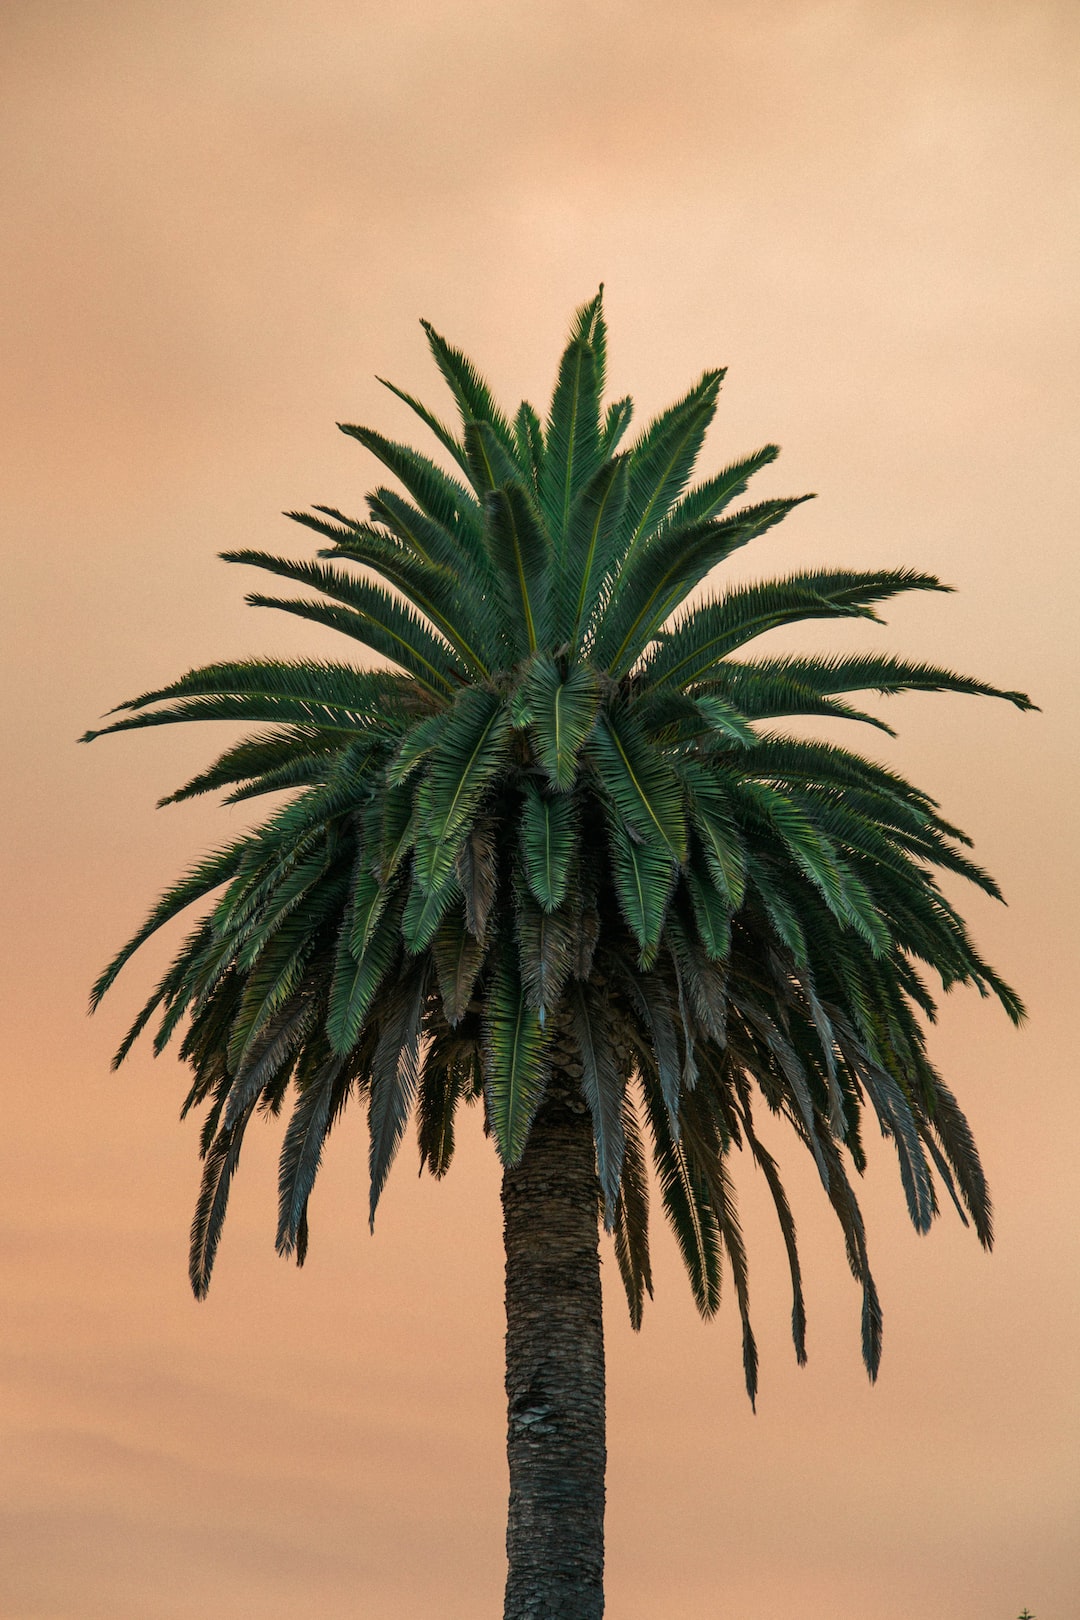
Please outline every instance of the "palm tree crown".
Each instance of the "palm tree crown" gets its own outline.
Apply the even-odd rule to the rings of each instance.
[[[863,1354],[871,1377],[879,1365],[881,1316],[849,1168],[862,1171],[865,1111],[893,1143],[912,1221],[924,1231],[939,1209],[934,1174],[986,1246],[992,1238],[987,1190],[967,1121],[927,1056],[922,1017],[935,1014],[924,972],[995,995],[1017,1021],[1021,1003],[979,955],[937,875],[953,872],[998,895],[932,799],[886,768],[842,747],[784,734],[787,716],[839,717],[887,728],[848,700],[855,691],[949,690],[1030,701],[939,668],[876,655],[745,658],[750,641],[772,628],[817,617],[876,618],[874,606],[903,592],[946,588],[919,571],[820,569],[691,597],[720,563],[788,515],[797,498],[737,506],[752,475],[777,457],[773,444],[690,486],[724,373],[711,370],[623,450],[632,401],[602,406],[606,332],[599,294],[576,314],[545,423],[527,402],[507,419],[470,361],[425,324],[430,349],[461,414],[455,431],[406,394],[456,472],[368,428],[344,426],[397,481],[370,494],[364,520],[325,507],[289,514],[322,540],[318,563],[241,550],[224,556],[310,589],[304,597],[248,596],[340,632],[383,660],[379,668],[315,661],[216,663],[130,701],[106,732],[208,718],[261,724],[164,803],[226,787],[230,803],[293,789],[285,803],[170,889],[93,988],[95,1005],[135,949],[183,909],[223,891],[186,939],[116,1055],[160,1012],[156,1051],[183,1025],[181,1052],[194,1073],[183,1111],[205,1104],[203,1181],[191,1237],[191,1284],[205,1294],[245,1131],[256,1111],[276,1115],[293,1096],[280,1162],[278,1250],[304,1261],[311,1192],[328,1132],[353,1098],[368,1108],[372,1216],[410,1115],[416,1115],[421,1163],[439,1177],[450,1165],[458,1103],[477,1101],[503,1164],[519,1162],[551,1072],[573,1059],[595,1134],[599,1208],[613,1241],[635,1326],[650,1285],[646,1143],[701,1313],[716,1310],[725,1252],[742,1316],[746,1385],[754,1398],[757,1356],[748,1317],[746,1260],[729,1170],[731,1148],[746,1148],[766,1176],[791,1264],[795,1353],[805,1360],[805,1315],[794,1224],[776,1163],[756,1134],[755,1106],[784,1117],[813,1158],[863,1293]]]

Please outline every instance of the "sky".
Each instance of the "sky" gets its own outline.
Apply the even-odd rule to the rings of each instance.
[[[6,319],[0,385],[5,713],[3,1031],[0,1611],[7,1620],[471,1620],[500,1612],[505,1500],[498,1170],[474,1118],[446,1182],[418,1181],[407,1144],[369,1236],[361,1118],[335,1134],[312,1206],[312,1254],[301,1272],[274,1256],[276,1125],[249,1140],[208,1302],[196,1305],[186,1285],[186,1240],[197,1184],[196,1125],[176,1123],[185,1080],[174,1058],[139,1050],[117,1075],[108,1060],[165,955],[148,949],[91,1022],[87,987],[163,886],[246,819],[210,801],[153,811],[224,739],[187,726],[75,747],[75,738],[115,703],[217,657],[338,653],[322,630],[244,607],[246,579],[216,560],[229,547],[297,547],[281,511],[315,502],[356,506],[376,468],[336,420],[411,437],[411,419],[377,376],[443,404],[417,319],[425,316],[479,361],[502,398],[545,400],[572,310],[605,282],[614,395],[633,391],[643,420],[714,363],[729,367],[703,470],[774,439],[785,449],[761,494],[818,493],[740,562],[732,579],[826,564],[926,568],[957,593],[903,600],[869,646],[938,661],[1033,695],[1040,714],[961,696],[892,699],[899,738],[863,744],[937,796],[1003,886],[1010,905],[963,896],[976,939],[1030,1005],[1022,1032],[972,994],[950,997],[931,1047],[974,1124],[996,1200],[998,1243],[991,1257],[946,1213],[925,1238],[908,1227],[894,1166],[876,1142],[864,1195],[886,1320],[883,1371],[872,1389],[860,1368],[857,1294],[812,1168],[784,1155],[808,1271],[810,1365],[795,1367],[782,1252],[759,1177],[738,1166],[763,1377],[756,1416],[742,1391],[736,1311],[699,1323],[670,1238],[657,1227],[657,1298],[635,1336],[605,1249],[609,1400],[608,1613],[616,1620],[1016,1620],[1069,1620],[1080,1585],[1080,1315],[1074,1026],[1078,893],[1076,430],[1080,10],[1051,0],[667,0],[395,0],[9,0],[0,14],[0,263]],[[863,646],[868,632],[844,627],[773,644]]]

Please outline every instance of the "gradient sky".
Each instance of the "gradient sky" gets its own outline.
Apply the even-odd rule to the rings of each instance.
[[[426,316],[480,360],[505,399],[545,398],[572,308],[606,281],[615,392],[634,391],[641,416],[676,397],[707,363],[730,367],[705,469],[774,438],[785,450],[762,493],[819,492],[739,565],[745,575],[805,564],[912,565],[941,573],[959,594],[903,601],[874,642],[1032,692],[1041,715],[956,696],[894,699],[901,737],[864,743],[938,796],[1005,887],[1010,909],[964,897],[979,942],[1032,1009],[1024,1032],[972,995],[951,999],[932,1046],[976,1127],[997,1201],[999,1244],[991,1258],[948,1215],[921,1240],[907,1226],[893,1164],[878,1143],[865,1192],[887,1328],[882,1377],[869,1389],[858,1358],[858,1297],[811,1169],[786,1156],[809,1276],[810,1366],[794,1367],[781,1250],[758,1179],[740,1167],[763,1376],[756,1418],[742,1393],[735,1312],[699,1325],[669,1237],[657,1228],[658,1298],[633,1336],[609,1254],[609,1612],[613,1620],[1016,1620],[1071,1620],[1080,1588],[1076,1037],[1076,430],[1080,13],[1073,0],[799,0],[747,3],[509,0],[8,0],[0,15],[5,357],[1,372],[5,553],[4,1000],[2,1614],[6,1620],[471,1620],[500,1612],[505,1477],[498,1171],[474,1125],[445,1184],[417,1181],[408,1144],[368,1237],[362,1120],[342,1126],[323,1169],[303,1273],[273,1256],[275,1128],[249,1145],[208,1303],[192,1302],[184,1269],[196,1177],[194,1126],[176,1124],[183,1073],[142,1050],[114,1077],[107,1061],[163,955],[147,952],[91,1023],[83,1015],[89,982],[167,880],[244,820],[206,801],[154,814],[153,801],[194,771],[221,737],[192,726],[76,748],[73,739],[114,703],[218,656],[330,651],[320,630],[244,607],[245,577],[215,560],[219,549],[297,545],[279,512],[314,501],[354,506],[375,470],[335,419],[412,432],[376,373],[439,400],[416,318]]]

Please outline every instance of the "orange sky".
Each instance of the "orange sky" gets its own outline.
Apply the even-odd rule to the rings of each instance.
[[[615,1286],[609,1304],[609,1601],[611,1620],[1016,1620],[1069,1620],[1080,1588],[1075,1045],[1077,866],[1075,474],[1080,14],[1072,0],[795,0],[758,3],[471,0],[9,0],[0,17],[6,354],[0,373],[7,564],[4,1000],[4,1278],[1,1613],[5,1620],[473,1620],[500,1610],[504,1493],[498,1173],[475,1124],[446,1183],[418,1182],[405,1152],[368,1238],[362,1120],[350,1120],[333,1141],[313,1208],[312,1258],[301,1273],[273,1257],[275,1130],[249,1146],[208,1303],[189,1298],[184,1251],[196,1184],[195,1129],[175,1123],[184,1076],[143,1051],[115,1078],[107,1061],[156,964],[139,962],[92,1024],[83,1015],[89,982],[171,876],[244,819],[207,803],[152,812],[219,740],[194,726],[76,749],[73,739],[111,704],[216,656],[328,650],[316,629],[243,607],[246,580],[214,559],[221,548],[296,544],[279,511],[313,501],[354,505],[375,471],[335,419],[412,432],[375,373],[439,398],[415,318],[424,314],[481,360],[505,398],[545,397],[571,309],[606,281],[615,391],[633,390],[642,415],[676,396],[707,363],[730,367],[706,465],[776,438],[786,451],[763,493],[820,492],[739,565],[746,574],[828,562],[926,567],[958,586],[958,596],[903,601],[876,642],[1032,692],[1042,715],[960,698],[896,699],[901,739],[865,742],[940,797],[1007,891],[1009,911],[964,897],[979,941],[1032,1008],[1024,1033],[972,997],[950,1004],[933,1046],[975,1124],[998,1204],[999,1248],[989,1259],[953,1219],[916,1239],[885,1151],[875,1153],[866,1199],[887,1324],[883,1372],[871,1391],[858,1362],[858,1297],[810,1170],[787,1157],[809,1272],[810,1367],[793,1365],[781,1249],[753,1173],[740,1171],[763,1373],[757,1417],[742,1394],[735,1318],[699,1325],[669,1239],[657,1229],[658,1299],[634,1337]]]

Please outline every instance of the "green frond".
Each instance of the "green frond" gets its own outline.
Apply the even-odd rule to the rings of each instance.
[[[171,1021],[174,1009],[181,1015],[191,997],[185,991],[191,956],[199,951],[210,938],[210,925],[204,920],[189,936],[177,957],[156,987],[128,1029],[110,1064],[114,1073],[126,1059],[135,1043],[146,1028],[158,1008],[164,1006],[168,1009],[167,1021]],[[156,1041],[161,1039],[160,1029]]]
[[[516,414],[513,425],[517,463],[532,498],[539,504],[545,457],[543,426],[535,409],[528,401],[522,401]]]
[[[715,961],[724,961],[730,953],[732,912],[726,897],[718,891],[705,860],[692,860],[685,876],[696,924],[708,956]]]
[[[993,1245],[993,1223],[992,1206],[982,1166],[970,1127],[953,1094],[938,1075],[933,1073],[933,1092],[929,1107],[929,1125],[936,1136],[956,1178],[963,1201],[973,1221],[980,1242],[988,1251]]]
[[[570,342],[578,341],[589,345],[594,351],[598,391],[602,395],[606,380],[607,350],[607,328],[603,310],[604,284],[600,283],[596,295],[576,309],[571,325]]]
[[[546,912],[552,912],[561,906],[566,897],[575,845],[575,822],[572,800],[566,795],[546,796],[530,786],[524,795],[521,828],[521,846],[526,877],[533,896]]]
[[[244,802],[259,797],[297,787],[315,787],[328,785],[332,779],[341,749],[324,749],[283,763],[275,769],[266,771],[262,775],[242,782],[226,795],[222,802],[229,805]]]
[[[422,877],[418,861],[402,917],[402,934],[407,950],[414,955],[427,950],[448,911],[461,899],[461,888],[453,862],[449,860],[433,871],[430,864]]]
[[[880,917],[865,891],[840,857],[828,838],[818,831],[802,807],[790,797],[764,782],[745,779],[729,783],[734,802],[756,820],[772,828],[796,864],[822,896],[833,915],[856,930],[867,941],[875,955],[886,952],[890,942]]]
[[[560,554],[554,639],[558,642],[567,641],[579,652],[582,646],[618,546],[629,486],[629,458],[618,456],[603,462],[577,495],[567,518]]]
[[[433,357],[456,399],[463,423],[466,428],[472,423],[481,423],[489,427],[507,452],[513,454],[513,436],[509,425],[496,404],[488,386],[470,359],[461,351],[453,347],[426,321],[421,321]]]
[[[471,490],[447,474],[431,460],[409,446],[392,441],[377,431],[360,426],[338,423],[339,430],[355,439],[385,466],[410,494],[424,514],[451,532],[462,524],[478,531],[482,520],[481,509]]]
[[[684,1106],[684,1143],[688,1159],[701,1183],[708,1188],[709,1199],[731,1268],[742,1328],[744,1377],[751,1406],[755,1409],[758,1380],[758,1355],[749,1315],[748,1263],[737,1208],[735,1191],[725,1165],[727,1144],[717,1126],[712,1099],[701,1089],[686,1099]]]
[[[610,404],[605,414],[601,438],[602,453],[606,457],[613,456],[632,419],[634,406],[633,401],[628,395]]]
[[[516,659],[534,653],[546,643],[551,609],[550,576],[550,543],[522,485],[511,483],[491,490],[486,499],[486,533],[488,550],[498,575],[498,590],[512,636],[512,644]]]
[[[453,433],[416,398],[382,377],[376,379],[394,395],[405,403],[424,423],[468,476],[469,469],[463,446]]]
[[[455,865],[462,891],[467,929],[480,941],[485,938],[497,895],[498,881],[498,865],[494,826],[492,821],[481,819],[473,824],[457,851]]]
[[[301,904],[292,910],[265,944],[258,957],[246,972],[243,992],[228,1043],[229,1061],[235,1071],[242,1069],[271,1018],[283,1007],[300,983],[307,963],[320,944],[320,930],[345,896],[348,887],[342,879],[321,883],[308,893]]]
[[[666,1111],[655,1089],[647,1083],[643,1088],[648,1119],[653,1141],[653,1153],[663,1205],[688,1273],[695,1302],[700,1313],[706,1319],[712,1318],[719,1306],[721,1293],[721,1235],[708,1192],[692,1169],[681,1141],[674,1138],[669,1129]]]
[[[287,1257],[293,1255],[297,1248],[301,1224],[321,1161],[323,1146],[332,1121],[334,1092],[342,1073],[342,1057],[335,1056],[325,1061],[301,1089],[285,1134],[279,1164],[279,1210],[276,1246],[278,1253]]]
[[[242,973],[253,967],[268,943],[281,929],[285,922],[319,886],[332,864],[333,854],[324,844],[316,847],[309,857],[294,864],[278,878],[259,909],[257,920],[251,917],[244,927],[219,931],[224,943],[227,934],[227,948],[234,954],[237,967]]]
[[[678,526],[668,526],[639,548],[620,570],[617,597],[605,616],[596,638],[594,657],[613,675],[623,674],[634,665],[664,623],[700,582],[732,553],[779,522],[810,496],[764,502],[723,519],[709,519]]]
[[[609,1231],[614,1230],[623,1170],[625,1139],[623,1111],[625,1079],[619,1072],[612,1035],[612,1011],[600,993],[576,983],[568,994],[570,1028],[582,1060],[582,1089],[592,1117],[599,1180],[603,1195],[605,1225]]]
[[[613,1233],[616,1257],[626,1294],[631,1323],[635,1331],[640,1329],[645,1295],[653,1297],[648,1231],[648,1174],[637,1116],[631,1097],[626,1096],[623,1107],[624,1159]]]
[[[929,691],[991,696],[1004,699],[1022,710],[1035,710],[1036,706],[1024,693],[1001,689],[932,665],[912,663],[887,656],[861,654],[852,656],[793,657],[770,660],[761,664],[738,666],[746,673],[744,678],[751,687],[755,680],[783,679],[822,696],[855,691],[872,691],[885,695],[906,691]]]
[[[469,589],[461,567],[451,569],[416,555],[416,547],[373,527],[367,526],[343,535],[332,535],[334,545],[322,549],[318,556],[335,561],[346,560],[367,569],[391,587],[432,626],[474,678],[484,678],[490,673],[485,658],[492,655],[491,648],[485,645],[485,630],[490,634],[489,624],[475,622],[481,615],[468,612],[484,600],[475,589]],[[311,527],[309,514],[288,514]]]
[[[240,662],[221,662],[195,669],[169,685],[143,694],[118,706],[118,710],[139,710],[153,704],[180,697],[201,696],[230,696],[287,701],[312,707],[320,717],[325,710],[348,722],[349,729],[384,728],[395,722],[403,725],[415,710],[415,698],[400,676],[387,671],[357,669],[349,665],[310,660],[251,660]]]
[[[682,895],[677,895],[665,925],[665,938],[680,994],[680,1013],[684,1020],[689,1016],[694,1029],[722,1050],[726,1042],[729,1001],[726,975],[710,957],[694,924],[692,908],[686,908]]]
[[[513,449],[507,447],[487,423],[472,421],[466,424],[464,436],[473,488],[479,497],[485,500],[492,491],[513,485],[524,489],[531,480],[520,468]]]
[[[250,1105],[264,1099],[269,1088],[278,1088],[287,1079],[295,1064],[298,1050],[310,1035],[319,1014],[319,1007],[314,994],[301,994],[267,1027],[262,1040],[252,1052],[246,1065],[236,1076],[229,1090],[222,1119],[223,1128],[230,1129]]]
[[[826,1137],[821,1144],[827,1155],[829,1168],[828,1194],[843,1231],[848,1262],[853,1275],[862,1288],[862,1347],[864,1364],[872,1382],[876,1380],[881,1358],[883,1321],[879,1297],[869,1266],[865,1230],[862,1214],[835,1147]]]
[[[189,1275],[193,1291],[199,1300],[206,1297],[226,1212],[231,1183],[238,1164],[245,1129],[254,1105],[230,1129],[219,1134],[207,1154],[190,1237]]]
[[[322,592],[335,606],[316,601],[269,598],[253,592],[244,597],[250,605],[275,607],[338,630],[364,644],[407,671],[435,695],[445,697],[467,678],[467,671],[419,613],[381,587],[337,569],[320,565],[294,563],[258,552],[246,551],[222,554],[223,559],[260,568]]]
[[[429,755],[441,736],[445,722],[444,716],[440,714],[421,720],[406,733],[397,747],[387,767],[386,779],[392,786],[402,786]]]
[[[763,660],[747,664],[726,658],[717,663],[707,679],[695,683],[693,690],[702,700],[719,696],[733,705],[749,720],[784,718],[794,715],[846,719],[870,725],[890,736],[896,735],[893,729],[878,717],[831,698],[823,696],[811,686],[788,675],[782,667],[784,660]]]
[[[531,1124],[546,1088],[548,1073],[547,1039],[537,1012],[527,1002],[514,952],[506,942],[496,956],[487,992],[484,1021],[484,1072],[488,1118],[502,1164],[512,1166],[520,1160]]]
[[[597,357],[591,340],[594,321],[591,315],[584,320],[580,311],[574,333],[561,359],[545,435],[545,451],[540,487],[540,505],[548,528],[560,552],[575,498],[596,471],[601,459],[599,410],[602,379],[598,374]]]
[[[884,1067],[871,1061],[848,1043],[841,1028],[836,1036],[845,1059],[870,1099],[883,1134],[893,1140],[910,1218],[917,1232],[927,1232],[938,1209],[930,1170],[924,1154],[923,1145],[909,1101],[894,1076]]]
[[[506,707],[495,694],[474,687],[461,694],[444,723],[440,738],[430,753],[418,801],[421,812],[417,846],[418,874],[426,885],[453,860],[459,837],[478,806],[485,791],[506,762],[506,750],[511,728]]]
[[[537,1013],[541,1028],[547,1027],[548,1018],[560,1005],[574,965],[576,942],[570,914],[565,911],[546,912],[525,895],[519,895],[516,908],[515,927],[522,987],[527,1005]]]
[[[609,711],[601,718],[586,745],[605,795],[620,817],[643,840],[659,840],[675,861],[682,861],[686,852],[686,826],[684,798],[679,778],[659,749],[650,743],[631,715],[624,713],[617,717]]]
[[[352,1051],[388,975],[400,958],[400,906],[396,906],[388,913],[384,912],[385,897],[380,889],[371,894],[369,873],[361,873],[354,887],[353,902],[339,936],[326,1020],[326,1031],[333,1053],[343,1058]]]
[[[828,600],[868,607],[916,589],[950,594],[954,588],[943,583],[935,576],[910,569],[863,571],[840,569],[809,570],[793,576],[793,580],[816,590]]]
[[[620,911],[640,948],[643,967],[649,967],[655,956],[677,870],[676,865],[666,847],[655,842],[637,843],[625,830],[620,820],[612,819],[609,823],[612,872]]]
[[[810,586],[793,580],[776,580],[735,589],[707,604],[687,610],[674,626],[660,635],[658,648],[650,654],[640,673],[641,680],[659,685],[670,683],[684,688],[713,675],[720,660],[753,638],[784,625],[810,619],[832,617],[872,617],[871,609],[854,604],[830,601]]]
[[[417,1113],[417,1128],[421,1171],[427,1168],[436,1179],[441,1179],[449,1169],[455,1146],[455,1112],[464,1090],[460,1065],[440,1060],[440,1053],[433,1047],[425,1060],[419,1086]]]
[[[468,928],[462,908],[456,907],[447,912],[432,942],[432,953],[447,1023],[454,1029],[466,1015],[486,953],[484,946]]]
[[[418,830],[414,809],[413,793],[408,783],[397,786],[388,783],[383,792],[373,797],[367,806],[364,817],[364,829],[366,844],[371,853],[374,873],[383,886],[388,883],[415,842]]]
[[[806,1312],[796,1228],[787,1197],[775,1160],[762,1145],[755,1134],[748,1106],[741,1116],[743,1131],[756,1163],[763,1173],[771,1195],[785,1246],[792,1286],[792,1333],[797,1362],[800,1366],[806,1364]]]
[[[457,589],[451,597],[440,593],[439,608],[449,623],[455,624],[459,637],[480,647],[485,657],[496,661],[499,655],[501,627],[493,602],[495,575],[484,543],[482,509],[478,521],[447,529],[392,490],[380,487],[366,498],[373,523],[355,526],[347,534],[334,534],[334,553],[359,559],[355,540],[369,534],[398,541],[410,556],[436,570],[432,578],[439,589],[448,577]]]
[[[724,700],[712,694],[690,694],[671,687],[637,689],[631,685],[632,715],[652,741],[678,754],[683,761],[695,753],[704,757],[718,751],[726,755],[733,743],[741,749],[757,746],[758,736],[739,711]],[[696,750],[687,750],[687,744],[697,744]]]
[[[745,492],[752,477],[765,466],[775,461],[781,452],[776,444],[769,444],[749,456],[741,458],[712,477],[690,488],[684,496],[673,505],[665,522],[664,529],[682,528],[716,517]]]
[[[623,557],[628,560],[637,546],[658,528],[685,488],[714,413],[724,370],[707,371],[685,397],[652,421],[630,449],[630,482],[624,533]]]
[[[91,741],[101,736],[163,725],[198,721],[261,722],[315,727],[324,732],[333,732],[346,739],[354,737],[369,729],[381,728],[393,735],[392,726],[366,716],[362,721],[353,721],[341,710],[276,696],[227,695],[191,697],[157,710],[145,710],[83,735],[79,741]]]
[[[560,792],[570,791],[576,779],[580,754],[593,729],[599,710],[599,687],[595,671],[586,663],[573,664],[564,676],[554,658],[542,655],[530,661],[522,687],[525,710],[525,723],[529,725],[532,742],[552,788]]]
[[[189,906],[206,897],[234,877],[240,869],[248,852],[247,840],[242,838],[229,846],[210,855],[200,862],[177,884],[165,892],[150,913],[145,923],[114,958],[95,982],[90,994],[90,1011],[94,1011],[126,963],[140,946],[162,927]]]
[[[679,1115],[683,1082],[683,1068],[674,1008],[668,987],[658,972],[635,973],[625,969],[619,976],[621,989],[640,1020],[647,1042],[645,1066],[658,1088],[668,1115],[668,1129],[676,1141],[680,1133]],[[689,1030],[683,1025],[683,1039],[689,1039]]]
[[[224,751],[208,769],[199,773],[174,792],[158,800],[158,808],[180,802],[217,789],[268,778],[292,767],[316,772],[342,748],[341,734],[323,732],[315,726],[290,726],[252,736]]]
[[[370,1191],[369,1224],[373,1230],[376,1207],[402,1136],[417,1091],[424,1006],[429,984],[430,966],[427,956],[420,958],[389,991],[381,1016],[381,1030],[371,1063],[369,1102],[369,1151]]]

